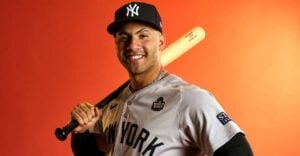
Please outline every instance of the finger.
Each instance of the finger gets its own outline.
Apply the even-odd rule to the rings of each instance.
[[[85,126],[77,126],[72,132],[76,134],[77,133],[81,133],[85,132],[88,128]]]
[[[82,113],[85,113],[82,115],[85,115],[85,119],[88,120],[85,122],[87,122],[91,121],[94,115],[93,114],[93,106],[88,103],[82,103],[80,106]]]
[[[72,118],[76,120],[80,125],[83,125],[85,123],[81,115],[80,116],[77,110],[78,109],[74,109],[71,113]]]
[[[87,102],[85,102],[83,106],[82,104],[82,107],[86,113],[89,120],[90,122],[95,116],[95,110],[94,112],[95,106]]]
[[[100,111],[96,106],[94,110],[95,116],[95,117],[99,118],[99,117],[102,113],[102,108]]]
[[[93,107],[91,110],[92,119],[93,118],[97,117],[96,116],[96,115],[95,111],[96,107]]]
[[[79,120],[80,119],[84,122],[81,124],[86,124],[89,120],[88,113],[89,112],[85,110],[85,107],[83,103],[81,103],[77,105],[72,112],[75,116],[76,118],[77,116]]]
[[[85,105],[90,109],[94,108],[94,104],[93,106],[92,104],[88,102],[84,102]]]
[[[81,126],[77,126],[72,132],[76,134],[81,132],[82,128],[81,130]]]

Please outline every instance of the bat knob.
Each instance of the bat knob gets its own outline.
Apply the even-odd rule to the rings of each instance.
[[[62,128],[58,128],[55,130],[55,134],[58,140],[59,139],[61,141],[67,140],[66,139],[68,134],[74,130],[79,124],[76,120],[72,119],[71,122]]]
[[[55,131],[55,134],[58,140],[62,141],[66,140],[67,136],[66,132],[61,128],[57,128]]]

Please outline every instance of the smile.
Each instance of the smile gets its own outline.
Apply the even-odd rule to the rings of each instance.
[[[141,55],[130,55],[132,56],[127,56],[127,59],[130,61],[137,61],[143,58],[145,56]]]

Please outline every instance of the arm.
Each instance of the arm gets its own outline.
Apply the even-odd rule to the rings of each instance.
[[[180,109],[183,117],[182,124],[185,129],[183,134],[187,134],[184,138],[194,138],[196,144],[200,146],[198,147],[205,150],[209,156],[253,156],[252,151],[243,133],[243,132],[235,122],[231,120],[224,110],[212,94],[204,90],[201,89],[195,92],[187,92],[182,96],[186,99],[183,99],[183,103],[187,103],[190,105],[180,105],[185,107],[181,107]]]
[[[219,148],[214,152],[213,156],[252,156],[254,155],[250,146],[246,138],[243,133],[239,133],[237,134],[225,144]]]
[[[97,141],[98,137],[96,135],[98,134],[92,134],[87,131],[83,133],[76,133],[78,134],[72,133],[71,136],[71,146],[74,156],[105,156],[104,152],[101,152],[103,151],[99,149],[99,145]]]
[[[99,134],[91,133],[87,130],[93,128],[98,120],[101,114],[101,111],[96,107],[87,102],[86,102],[78,104],[71,113],[73,119],[79,122],[79,126],[74,129],[71,138],[71,145],[74,156],[104,156],[104,146],[104,142],[103,144],[104,138]]]

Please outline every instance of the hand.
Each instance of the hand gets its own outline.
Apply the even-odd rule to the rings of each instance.
[[[78,125],[73,131],[75,133],[82,133],[89,129],[90,128],[94,127],[95,124],[98,120],[101,114],[99,109],[93,105],[87,102],[82,102],[84,103],[80,103],[72,110],[71,115],[71,117],[79,123],[79,127]]]

